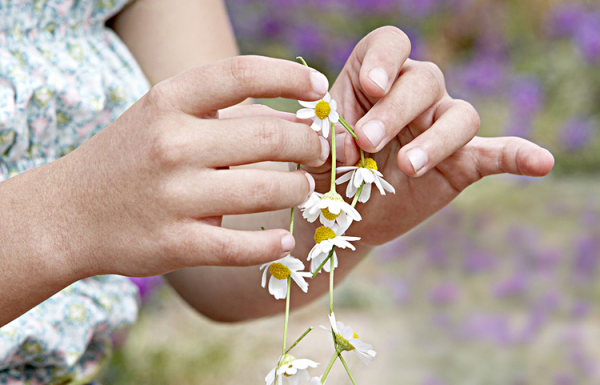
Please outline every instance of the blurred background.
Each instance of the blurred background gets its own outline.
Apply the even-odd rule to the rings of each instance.
[[[376,250],[337,290],[337,314],[359,331],[362,339],[373,344],[379,355],[367,369],[353,355],[347,358],[358,383],[435,385],[458,384],[600,384],[600,152],[600,5],[599,1],[503,0],[231,0],[227,3],[242,52],[291,59],[301,54],[313,66],[329,76],[331,84],[358,40],[378,26],[393,25],[405,31],[413,41],[412,59],[437,62],[446,75],[450,95],[470,101],[478,110],[482,119],[481,136],[513,135],[528,138],[553,151],[557,164],[549,177],[537,180],[521,177],[491,177],[466,190],[454,203],[405,236]],[[278,317],[245,324],[225,325],[210,323],[187,308],[159,279],[140,281],[145,304],[138,322],[103,373],[103,384],[258,384],[279,358],[282,318]],[[325,299],[292,314],[289,339],[293,340],[309,326],[327,325]],[[295,351],[296,356],[307,356],[326,365],[332,349],[327,334],[315,329]],[[290,112],[299,109],[296,101],[260,101]],[[350,384],[338,362],[328,383]]]

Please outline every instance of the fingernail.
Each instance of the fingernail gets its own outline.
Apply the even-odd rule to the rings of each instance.
[[[288,234],[281,238],[281,242],[282,248],[284,253],[288,253],[293,249],[295,245],[295,241],[293,236],[290,234]]]
[[[309,194],[309,196],[314,192],[315,186],[315,181],[311,174],[307,172],[305,172],[305,175],[309,183],[310,189],[308,196]]]
[[[345,140],[346,134],[344,133],[340,133],[342,134],[336,134],[335,138],[336,140],[336,152],[337,162],[344,163],[345,163]]]
[[[379,121],[370,121],[364,125],[362,129],[365,135],[374,147],[378,147],[385,135],[385,131],[383,123]]]
[[[311,71],[310,75],[310,79],[312,84],[313,90],[319,94],[324,94],[328,91],[329,87],[329,83],[327,78],[322,73],[315,71]]]
[[[329,143],[324,137],[320,136],[319,137],[321,144],[321,152],[320,157],[319,159],[324,162],[328,160],[330,148]]]
[[[428,161],[428,155],[423,149],[419,148],[414,148],[405,153],[406,154],[413,167],[416,173],[426,165]]]
[[[369,78],[383,90],[387,90],[389,78],[385,70],[379,67],[375,67],[369,71],[368,76]]]

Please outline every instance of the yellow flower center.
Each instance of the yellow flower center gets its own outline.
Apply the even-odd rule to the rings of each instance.
[[[279,280],[283,280],[288,278],[289,276],[290,278],[291,273],[290,269],[286,266],[279,262],[275,262],[277,263],[272,263],[269,268],[270,271],[272,276]]]
[[[336,335],[336,343],[339,349],[343,351],[350,351],[355,350],[355,347],[346,339],[338,333]]]
[[[355,339],[359,339],[359,335],[355,332],[353,334],[353,338]]]
[[[320,100],[315,107],[315,113],[318,118],[322,120],[328,117],[331,111],[331,108],[329,103],[324,101],[325,100]]]
[[[315,243],[319,243],[325,240],[335,238],[336,234],[335,233],[332,229],[325,226],[320,226],[320,227],[316,229],[314,236]]]
[[[371,158],[365,158],[364,160],[365,164],[364,168],[377,171],[378,170],[377,163]],[[362,165],[362,161],[359,161],[356,165],[356,167],[363,167]]]
[[[330,212],[328,208],[323,208],[325,209],[321,209],[321,211],[323,215],[326,219],[331,221],[334,220],[340,216],[341,212],[337,214],[334,214]]]

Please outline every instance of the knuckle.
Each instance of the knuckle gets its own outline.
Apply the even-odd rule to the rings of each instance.
[[[157,84],[152,87],[147,93],[144,97],[144,103],[150,108],[154,110],[159,112],[168,111],[173,109],[173,103],[172,101],[175,87],[175,83],[172,79],[168,79]]]
[[[422,62],[420,66],[420,73],[422,78],[423,84],[427,91],[434,93],[435,95],[439,95],[444,89],[444,78],[443,73],[439,67],[435,63],[429,62]]]
[[[481,120],[479,115],[477,111],[473,106],[473,105],[463,100],[459,100],[458,102],[464,112],[464,115],[467,122],[468,127],[473,130],[473,135],[477,134],[479,130],[481,124]]]
[[[220,259],[222,264],[226,266],[237,266],[241,264],[241,260],[240,249],[238,244],[232,236],[228,234],[227,235],[223,234],[215,240],[216,244],[216,252]]]
[[[255,68],[252,57],[244,56],[237,56],[229,59],[229,73],[235,84],[242,88],[250,84],[255,76]]]
[[[281,185],[279,180],[275,177],[271,177],[260,180],[254,187],[254,191],[255,201],[259,203],[259,208],[262,210],[267,210],[276,206],[278,202],[281,191]]]
[[[258,128],[257,139],[257,143],[260,147],[261,150],[276,157],[282,150],[286,140],[280,121],[273,118],[265,118],[260,120],[260,124]]]
[[[394,26],[383,26],[376,30],[389,36],[393,39],[397,41],[399,45],[406,46],[410,49],[411,43],[409,37],[400,29]]]
[[[173,132],[162,131],[155,135],[150,146],[150,160],[159,167],[164,168],[172,168],[180,164],[183,158],[182,145]]]

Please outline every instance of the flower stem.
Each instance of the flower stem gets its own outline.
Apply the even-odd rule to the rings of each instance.
[[[288,323],[289,317],[290,301],[291,277],[287,277],[287,286],[286,307],[284,326],[283,343],[282,351],[282,355],[286,355],[287,335]]]
[[[336,151],[335,134],[334,123],[331,123],[331,155],[332,159],[331,172],[331,192],[335,192],[336,190],[335,186],[336,186],[335,182],[336,176]]]
[[[308,66],[306,62],[303,58],[304,57],[299,56],[295,58],[299,60],[303,63],[301,64],[305,65],[307,68]]]
[[[351,127],[340,114],[339,120],[342,125],[353,137],[356,141],[358,139],[357,136],[354,131]]]
[[[285,354],[287,354],[309,333],[314,329],[311,327],[309,327],[291,346],[285,352]]]
[[[333,314],[333,294],[334,274],[334,259],[332,255],[329,259],[330,259],[330,272],[329,293],[329,307],[330,315]]]
[[[315,271],[312,276],[311,278],[315,278],[316,276],[321,270],[329,260],[332,256],[335,249],[335,246],[333,246],[328,256]]]
[[[340,352],[336,350],[336,351],[332,357],[323,375],[321,380],[321,384],[324,384],[327,377],[336,359],[340,356]]]
[[[365,183],[363,182],[359,188],[358,188],[357,192],[354,197],[352,202],[351,205],[353,208],[355,207],[361,194]]]
[[[342,355],[340,354],[339,356],[340,360],[342,363],[349,377],[352,382],[353,385],[356,385],[356,383],[345,361]]]

